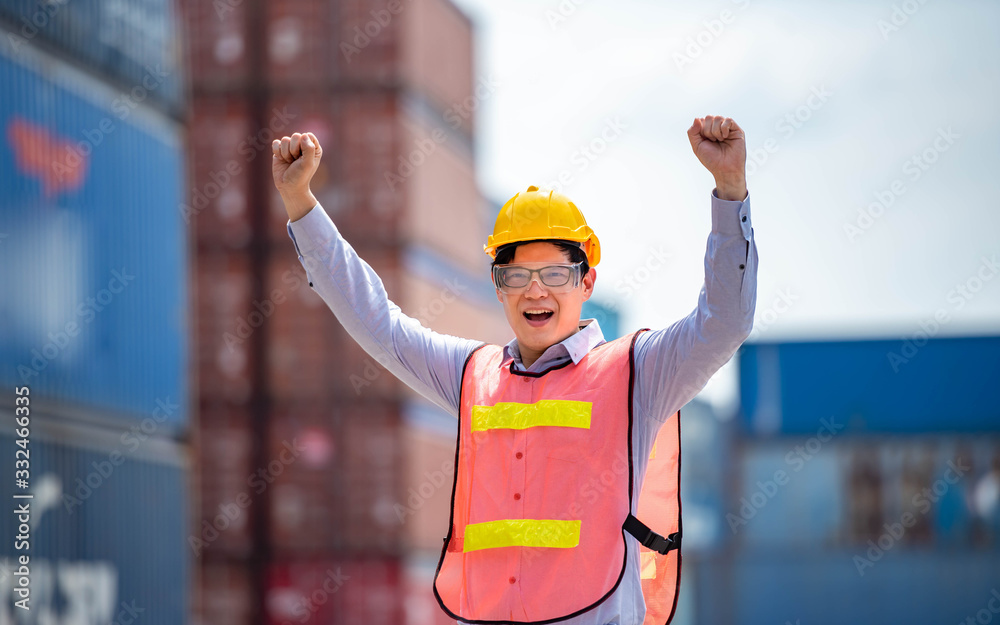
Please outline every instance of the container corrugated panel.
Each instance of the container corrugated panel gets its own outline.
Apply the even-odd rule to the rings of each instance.
[[[333,399],[350,401],[397,395],[402,385],[359,346],[343,328],[333,313],[313,287],[309,287],[309,274],[296,257],[292,241],[287,239],[286,250],[273,250],[265,299],[249,301],[254,314],[240,324],[244,335],[265,324],[268,338],[269,372],[272,393],[278,398],[300,397],[308,400]],[[398,284],[398,255],[381,246],[377,248],[357,247],[358,254],[378,272],[392,298],[403,294]],[[317,276],[327,269],[319,265],[310,269],[310,274]]]
[[[234,91],[226,94],[201,94],[194,100],[188,137],[191,157],[190,166],[191,185],[184,198],[183,214],[192,227],[195,238],[203,246],[215,249],[243,250],[251,243],[252,184],[261,167],[261,160],[265,160],[267,199],[271,210],[267,235],[272,241],[289,240],[284,226],[288,216],[270,178],[271,140],[303,130],[313,131],[322,138],[323,145],[336,145],[337,141],[331,136],[329,118],[314,112],[304,116],[301,102],[293,106],[272,107],[265,112],[263,121],[251,116],[249,94],[244,91]],[[326,153],[311,185],[315,191],[330,183],[330,166],[338,161],[335,150]]]
[[[309,285],[305,269],[295,256],[292,242],[288,239],[288,250],[274,255],[271,260],[264,299],[251,302],[256,314],[247,321],[247,332],[266,323],[268,340],[268,374],[273,397],[283,399],[301,399],[319,402],[333,399],[331,379],[345,369],[342,355],[337,348],[344,331],[330,309]]]
[[[395,512],[395,505],[402,500],[398,492],[403,450],[396,406],[388,401],[351,404],[340,401],[331,406],[310,406],[302,402],[282,406],[273,416],[269,461],[262,478],[272,477],[272,543],[277,554],[301,556],[340,552],[393,553],[399,548],[403,529]]]
[[[353,243],[372,242],[396,243],[402,224],[405,197],[397,184],[395,192],[387,182],[386,174],[397,174],[399,165],[395,142],[398,113],[395,95],[390,92],[363,92],[331,96],[324,93],[308,93],[272,99],[267,125],[275,129],[275,135],[306,131],[314,132],[324,147],[324,155],[312,188],[317,198],[340,229]],[[288,218],[276,193],[272,197],[272,207],[269,231],[275,242],[286,240],[285,225]],[[287,124],[282,128],[277,127],[287,118]]]
[[[286,237],[284,248],[276,247],[271,251],[271,262],[264,301],[257,301],[247,296],[252,311],[259,311],[240,323],[245,336],[266,323],[269,355],[269,372],[273,394],[278,398],[301,397],[312,400],[336,398],[340,402],[399,396],[402,386],[395,377],[389,374],[376,359],[367,354],[342,327],[330,309],[308,281],[306,269],[296,257],[294,243]],[[388,247],[354,247],[360,257],[377,271],[391,298],[400,299],[404,294],[399,284],[399,255]],[[326,269],[319,265],[309,270],[311,274],[317,276]]]
[[[380,364],[377,358],[369,355],[342,328],[339,332],[339,343],[340,365],[330,379],[331,387],[346,401],[368,402],[383,399],[402,401],[406,396],[406,386]],[[391,276],[389,272],[379,271],[379,255],[362,249],[363,258],[370,261],[386,284],[390,299],[399,291],[392,288]]]
[[[474,64],[472,25],[468,17],[461,12],[451,0],[425,0],[421,2],[404,2],[400,21],[404,25],[399,63],[406,83],[413,86],[450,124],[471,136],[475,133],[475,111],[492,92],[487,76],[473,84]]]
[[[391,552],[398,547],[403,528],[396,511],[396,504],[407,505],[398,493],[402,451],[394,405],[385,403],[352,406],[337,402],[309,402],[300,400],[279,402],[273,410],[265,458],[258,464],[251,455],[255,434],[245,411],[203,407],[200,413],[201,439],[199,458],[199,480],[202,505],[187,545],[195,557],[247,557],[250,551],[253,508],[266,497],[270,503],[271,545],[278,554],[306,556],[344,551]]]
[[[251,313],[254,309],[252,303],[252,294],[258,279],[251,273],[250,260],[246,254],[202,251],[197,258],[198,269],[196,274],[197,310],[196,318],[198,391],[202,400],[224,401],[231,405],[242,405],[250,400],[250,375],[253,365],[249,342],[253,329],[249,325]]]
[[[272,545],[275,553],[280,555],[313,556],[332,553],[343,547],[346,499],[345,488],[350,487],[339,475],[345,443],[339,425],[340,414],[335,401],[279,400],[272,413],[268,467],[263,467],[266,476],[273,480],[270,493]]]
[[[823,341],[792,343],[762,343],[742,346],[739,356],[741,384],[741,411],[749,429],[756,433],[806,434],[815,431],[818,414],[844,423],[849,432],[1000,432],[1000,389],[995,381],[1000,378],[1000,336],[931,338],[941,327],[934,319],[922,321],[909,337],[893,340]]]
[[[400,501],[393,507],[397,522],[404,532],[407,548],[431,553],[441,548],[443,538],[447,535],[450,518],[451,491],[454,481],[455,437],[428,428],[420,429],[410,426],[400,434],[404,451],[402,460],[404,468],[400,475]],[[439,417],[435,415],[442,428],[453,423],[457,429],[457,421],[448,416]],[[420,405],[416,410],[435,410]],[[408,417],[414,413],[415,408],[411,408]]]
[[[0,231],[5,235],[0,250],[0,354],[0,379],[6,386],[27,382],[38,396],[90,408],[97,418],[112,418],[105,413],[118,412],[138,419],[155,413],[158,401],[180,405],[164,419],[165,427],[182,427],[187,417],[187,256],[185,227],[177,209],[183,182],[181,133],[176,125],[143,106],[131,109],[116,104],[117,93],[103,83],[27,45],[14,58],[0,54],[0,82],[5,88],[0,102]]]
[[[253,432],[250,413],[245,409],[210,404],[204,401],[199,412],[200,436],[197,471],[201,506],[191,531],[192,540],[186,541],[185,546],[196,557],[208,557],[220,554],[246,556],[251,549],[252,513],[250,506],[258,494],[251,479],[252,474]]]
[[[255,602],[253,588],[252,569],[248,562],[237,560],[221,560],[223,561],[203,562],[201,570],[198,598],[195,608],[198,618],[195,622],[207,625],[246,625],[253,622]]]
[[[485,239],[485,232],[491,231],[495,215],[485,220],[476,208],[482,198],[476,185],[471,142],[411,94],[404,96],[400,124],[402,131],[397,141],[400,154],[385,185],[407,201],[407,216],[404,231],[409,240],[436,251],[442,258],[446,258],[481,276],[488,257],[483,252],[481,238]],[[449,228],[441,228],[441,223],[447,223]]]
[[[250,95],[241,91],[223,95],[204,95],[195,99],[189,136],[192,156],[191,167],[192,185],[185,199],[185,213],[194,230],[195,237],[202,246],[240,250],[247,248],[252,243],[251,221],[255,194],[264,194],[263,201],[278,218],[274,227],[263,233],[265,240],[286,234],[279,217],[287,216],[271,177],[272,141],[301,129],[301,117],[287,108],[266,110],[262,121],[250,115]],[[313,188],[322,183],[328,161],[324,156],[324,162],[311,183]],[[261,176],[265,177],[262,188],[258,191]]]
[[[401,11],[389,15],[386,2],[379,0],[355,0],[333,3],[321,0],[263,4],[268,38],[266,42],[248,41],[247,24],[253,16],[249,15],[252,5],[237,1],[203,2],[185,0],[182,4],[195,90],[204,92],[238,90],[245,87],[250,79],[248,48],[252,45],[264,46],[267,80],[278,87],[325,87],[331,84],[398,84],[397,58],[408,1],[400,0]]]
[[[406,559],[403,564],[403,580],[407,614],[406,625],[455,625],[455,620],[450,618],[440,607],[433,593],[433,581],[440,554],[440,548],[433,551],[425,551]]]
[[[182,201],[181,211],[196,241],[212,249],[244,250],[251,241],[250,210],[248,192],[248,181],[251,175],[250,166],[255,158],[270,158],[270,145],[253,136],[247,108],[248,98],[240,96],[221,96],[217,97],[199,97],[192,111],[188,132],[190,185]]]
[[[344,53],[340,50],[341,40],[332,35],[336,30],[342,3],[323,0],[310,0],[293,3],[266,3],[269,41],[268,52],[268,81],[273,87],[324,88],[331,82],[331,66],[337,66],[336,56]]]
[[[729,619],[717,612],[722,607],[711,592],[700,593],[698,621],[748,624],[784,622],[847,622],[865,625],[887,622],[920,622],[961,623],[987,605],[1000,574],[1000,504],[994,488],[1000,476],[1000,438],[980,436],[882,438],[839,437],[825,430],[813,436],[749,442],[741,447],[736,488],[722,521],[734,536],[721,567],[705,562],[711,572],[699,580],[705,585],[713,578],[731,581]]]
[[[336,4],[338,8],[336,28],[331,31],[330,39],[337,44],[336,54],[329,56],[328,72],[334,80],[345,83],[354,82],[391,84],[398,83],[398,56],[404,31],[400,17],[417,3],[400,0],[402,12],[393,17],[386,16],[389,3],[381,0],[345,0]]]
[[[995,553],[942,553],[932,557],[919,553],[891,553],[864,577],[858,576],[851,561],[851,552],[837,552],[826,554],[781,554],[763,552],[750,554],[741,554],[708,572],[703,582],[731,576],[734,587],[726,602],[719,602],[717,592],[702,592],[698,622],[730,622],[736,625],[766,625],[774,623],[850,623],[860,625],[880,625],[886,623],[950,623],[991,622],[976,619],[981,610],[986,610],[990,600],[995,607],[996,580],[1000,578],[1000,562]],[[720,609],[728,609],[734,618],[724,621],[716,618]]]
[[[400,434],[401,425],[398,404],[394,402],[376,403],[353,404],[345,409],[341,437],[343,442],[338,475],[345,483],[345,497],[342,503],[345,510],[345,531],[346,549],[355,552],[396,552],[401,544],[403,532],[394,506],[403,500],[400,490],[400,476],[404,470],[403,445]]]
[[[725,510],[728,527],[741,545],[757,549],[793,547],[797,550],[829,545],[865,548],[867,540],[878,540],[889,526],[907,514],[913,519],[902,536],[894,538],[898,551],[910,548],[970,549],[992,548],[1000,551],[1000,499],[987,494],[1000,473],[1000,437],[920,437],[866,440],[841,436],[833,429],[823,429],[809,438],[789,438],[749,442],[741,447],[739,482]]]
[[[269,616],[268,624],[279,625],[286,623],[335,623],[375,625],[395,625],[406,622],[406,600],[401,561],[391,558],[317,558],[307,561],[292,561],[280,560],[272,563],[270,591],[268,596]]]
[[[16,49],[42,42],[58,50],[59,54],[101,74],[115,83],[116,89],[137,102],[148,100],[164,103],[175,114],[180,111],[184,95],[178,18],[175,3],[170,0],[121,0],[114,2],[98,0],[82,0],[51,2],[32,0],[0,0],[0,15],[11,31],[11,36],[3,37]]]
[[[247,42],[247,12],[252,3],[235,0],[222,0],[218,2],[205,2],[201,0],[184,0],[179,3],[184,27],[184,38],[188,53],[192,87],[195,92],[206,91],[222,91],[245,88],[249,77],[247,47],[260,42]]]
[[[387,174],[397,173],[400,158],[395,133],[399,115],[396,94],[360,94],[345,99],[340,110],[344,144],[339,149],[352,157],[341,160],[339,171],[348,202],[345,207],[348,214],[345,230],[352,237],[393,242],[404,225],[403,220],[404,194],[392,189],[387,182]]]
[[[31,421],[29,490],[16,489],[12,473],[6,473],[0,488],[4,501],[30,504],[30,615],[49,615],[49,622],[109,623],[134,621],[160,625],[180,625],[187,622],[190,557],[180,546],[184,541],[187,518],[186,476],[181,449],[176,443],[150,439],[122,444],[117,431],[78,428],[59,437],[73,440],[74,445],[50,442],[42,437],[43,423],[38,417]],[[15,550],[16,515],[8,513],[0,517],[0,532],[9,538],[0,545],[0,557],[6,570],[25,551]],[[15,577],[0,574],[0,622],[44,622],[40,619],[25,621],[10,599]],[[0,452],[13,463],[15,447],[12,431],[0,432]],[[15,493],[32,493],[33,500],[11,499]],[[13,416],[6,408],[2,420],[12,424]]]
[[[312,91],[300,91],[294,97],[274,101],[269,109],[270,114],[266,124],[257,124],[270,129],[274,137],[290,136],[293,132],[313,132],[325,150],[319,166],[310,184],[311,189],[331,216],[340,210],[345,200],[342,189],[340,169],[341,162],[348,159],[340,147],[344,141],[344,132],[340,110],[341,104],[347,96],[332,95],[327,91],[319,89]],[[291,245],[286,226],[289,217],[276,190],[269,196],[270,202],[268,232],[272,245],[283,246],[287,243]],[[342,226],[339,218],[334,221]]]

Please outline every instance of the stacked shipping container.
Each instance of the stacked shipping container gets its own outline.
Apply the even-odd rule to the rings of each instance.
[[[14,494],[31,494],[30,505],[30,539],[22,550],[12,538],[23,530],[16,514],[1,517],[0,623],[107,623],[141,613],[144,622],[180,624],[189,613],[189,557],[175,547],[184,540],[187,518],[187,429],[189,422],[186,234],[177,207],[183,186],[180,71],[172,3],[161,1],[45,3],[0,1],[0,81],[5,95],[0,100],[0,284],[4,295],[0,304],[0,455],[13,466],[15,427],[16,390],[29,399],[25,487],[7,470],[0,491],[9,503]],[[30,612],[13,607],[13,564],[22,555],[30,556]]]
[[[685,521],[685,584],[690,602],[682,604],[686,620],[747,625],[789,622],[985,622],[1000,570],[1000,404],[995,380],[1000,376],[1000,337],[920,338],[919,351],[900,340],[823,341],[746,344],[737,355],[741,391],[738,418],[729,420],[723,446],[704,461],[685,464],[687,472],[722,467],[726,480],[702,481],[686,495],[684,510],[698,515]],[[702,540],[688,541],[696,530]],[[690,497],[704,499],[689,506]]]
[[[311,187],[344,236],[381,277],[393,302],[437,331],[506,343],[503,318],[489,288],[486,257],[476,245],[485,238],[482,205],[474,180],[472,140],[474,100],[471,23],[447,0],[359,0],[338,2],[184,2],[192,68],[191,187],[185,201],[196,248],[200,511],[193,522],[203,533],[194,541],[201,575],[197,615],[205,623],[425,623],[442,622],[430,588],[431,561],[445,534],[456,422],[409,391],[355,344],[311,287],[286,231],[287,215],[270,179],[270,141],[296,131],[314,131],[326,150]],[[435,470],[445,482],[409,514],[401,514],[410,492]]]

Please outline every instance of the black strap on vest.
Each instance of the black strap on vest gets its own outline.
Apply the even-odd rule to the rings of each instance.
[[[647,526],[630,513],[623,524],[623,529],[629,533],[634,537],[643,545],[648,548],[661,554],[665,555],[671,550],[680,548],[681,540],[681,532],[676,532],[665,538],[661,535],[654,532]]]

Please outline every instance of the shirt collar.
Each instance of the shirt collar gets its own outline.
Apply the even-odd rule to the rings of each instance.
[[[528,370],[536,372],[547,368],[568,357],[576,364],[593,348],[605,342],[603,333],[596,319],[586,319],[580,321],[580,331],[568,337],[559,343],[550,346]],[[516,369],[525,370],[521,357],[518,343],[516,337],[504,346],[501,367],[505,366],[513,359]]]

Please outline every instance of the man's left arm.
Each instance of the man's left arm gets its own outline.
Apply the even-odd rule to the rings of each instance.
[[[715,372],[732,357],[751,332],[756,304],[757,250],[754,241],[749,199],[744,172],[746,154],[743,132],[731,118],[709,116],[703,120],[697,119],[688,132],[695,154],[717,180],[711,199],[712,225],[705,256],[705,279],[696,308],[691,314],[664,329],[642,334],[636,342],[636,379],[635,396],[643,413],[661,422],[696,396]]]

